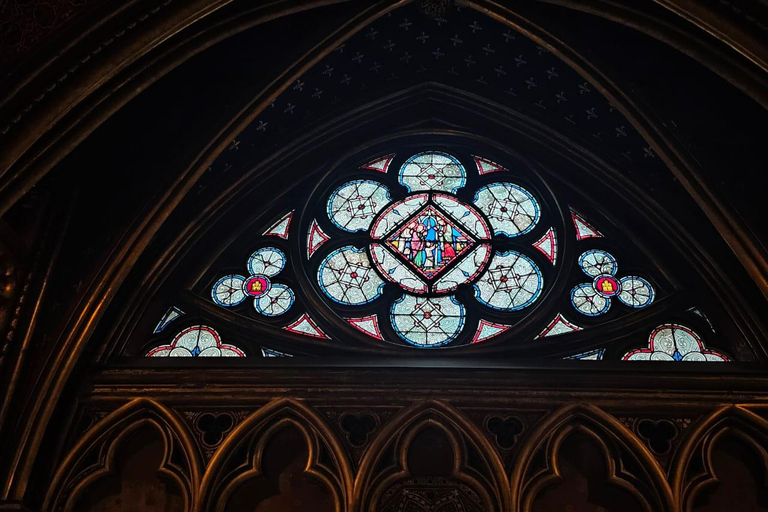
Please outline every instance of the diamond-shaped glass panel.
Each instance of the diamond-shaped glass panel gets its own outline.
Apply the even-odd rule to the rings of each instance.
[[[474,245],[474,240],[461,229],[458,224],[431,206],[428,206],[413,216],[387,238],[388,245],[405,258],[418,273],[430,279],[436,276],[452,262],[460,257]]]

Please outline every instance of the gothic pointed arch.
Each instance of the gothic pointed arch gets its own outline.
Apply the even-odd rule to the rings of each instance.
[[[513,506],[526,511],[531,510],[539,499],[553,500],[548,506],[572,504],[581,498],[584,504],[614,506],[621,504],[628,509],[648,511],[656,510],[671,511],[675,510],[673,497],[662,468],[645,446],[614,417],[595,406],[583,404],[566,405],[546,417],[530,432],[518,455],[519,462],[514,468],[510,477]],[[571,436],[584,436],[582,446],[591,445],[595,451],[588,454],[581,453],[582,458],[573,460],[570,465],[577,466],[602,460],[592,472],[579,475],[580,469],[565,468],[561,452]],[[584,493],[584,487],[577,493],[567,486],[568,480],[574,478],[585,478],[589,483],[589,491]],[[563,494],[551,493],[559,487],[567,491]]]
[[[333,510],[346,510],[347,504],[351,498],[352,472],[348,459],[336,434],[319,414],[299,401],[288,399],[277,399],[265,405],[241,422],[218,448],[210,461],[202,480],[199,501],[203,510],[225,511],[239,509],[237,504],[245,498],[249,503],[256,497],[267,499],[278,493],[286,493],[286,500],[303,499],[321,499],[323,507]],[[264,458],[271,442],[287,431],[292,431],[293,435],[287,443],[279,447],[283,450],[288,450],[290,445],[304,445],[289,462],[293,465],[273,474],[269,473],[270,469]],[[268,480],[264,489],[259,488],[259,484],[271,478],[273,486]],[[279,491],[273,488],[276,481]]]
[[[353,505],[354,509],[364,511],[397,509],[412,501],[428,510],[451,510],[450,504],[460,510],[507,510],[509,505],[503,466],[496,450],[475,423],[445,402],[427,401],[402,410],[381,429],[366,450],[360,462],[355,483],[355,495],[357,500]],[[420,457],[412,455],[414,450],[423,450]],[[462,490],[456,491],[456,484]]]
[[[90,427],[72,448],[59,466],[48,489],[44,504],[45,510],[68,511],[82,509],[84,498],[103,495],[103,506],[109,506],[110,496],[117,496],[112,506],[120,505],[120,492],[128,493],[121,500],[129,498],[130,492],[146,493],[147,499],[168,499],[166,506],[174,510],[195,510],[197,506],[197,494],[202,474],[202,464],[198,448],[186,425],[176,413],[154,400],[136,399],[117,409]],[[144,488],[141,484],[145,478],[158,480],[154,485],[160,489]],[[142,459],[130,460],[134,453],[123,453],[125,445],[138,451]],[[142,438],[138,444],[130,442],[138,434],[156,440],[153,445]],[[122,474],[124,467],[132,467],[132,473]],[[135,468],[150,472],[145,474]]]
[[[702,418],[692,426],[676,452],[674,462],[670,470],[670,483],[680,506],[685,510],[697,510],[706,504],[722,506],[726,501],[735,504],[742,498],[746,501],[741,504],[745,510],[757,505],[758,500],[764,505],[768,495],[768,422],[762,414],[763,408],[759,407],[752,409],[736,405],[723,407]],[[723,455],[722,444],[726,444],[726,456],[737,457],[741,454],[741,460],[728,466],[728,460],[717,460],[719,455]],[[741,446],[741,452],[729,442]],[[729,478],[731,472],[739,481]],[[751,499],[752,505],[746,504]]]
[[[137,385],[172,375],[225,375],[218,370],[296,372],[303,366],[356,368],[379,357],[401,369],[445,359],[461,368],[530,366],[570,370],[583,361],[602,360],[600,371],[641,375],[660,367],[679,383],[689,374],[727,375],[768,361],[760,291],[767,287],[765,255],[713,180],[668,119],[662,122],[631,87],[541,23],[536,13],[483,1],[459,4],[451,19],[423,17],[416,2],[388,0],[365,5],[352,2],[308,2],[247,7],[232,2],[171,4],[141,12],[146,2],[134,2],[126,13],[61,49],[62,61],[19,87],[0,106],[4,147],[0,207],[23,219],[30,205],[11,205],[37,182],[72,193],[55,209],[53,229],[65,241],[44,249],[52,264],[26,283],[56,275],[55,286],[30,306],[36,286],[21,294],[10,326],[42,314],[50,325],[25,335],[22,346],[4,342],[2,354],[13,389],[0,412],[0,437],[9,454],[0,500],[24,501],[34,492],[32,475],[56,440],[56,412],[72,388],[90,393],[90,369],[97,373],[98,386],[134,371]],[[272,21],[316,25],[309,38],[291,40],[296,53],[249,71],[250,84],[230,78],[206,90],[208,112],[191,122],[183,135],[155,142],[175,155],[111,170],[133,178],[105,191],[93,158],[100,143],[122,139],[121,127],[159,119],[151,101],[162,104],[193,75],[218,76],[212,63],[241,52],[270,46]],[[365,220],[394,220],[404,205],[421,194],[425,203],[373,238]],[[332,196],[369,216],[346,225],[334,216]],[[326,482],[343,503],[350,503],[348,476],[335,476]],[[326,438],[297,421],[288,426],[306,439]],[[417,190],[435,176],[452,184],[448,189]],[[414,235],[407,220],[424,227],[425,236]],[[468,173],[465,185],[456,173],[459,167]],[[505,219],[517,207],[527,215]]]

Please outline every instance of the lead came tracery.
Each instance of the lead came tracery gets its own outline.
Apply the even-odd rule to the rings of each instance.
[[[604,223],[568,204],[560,204],[548,186],[541,186],[532,175],[475,153],[440,151],[372,154],[351,167],[341,166],[319,183],[308,198],[291,197],[282,208],[271,215],[248,250],[245,265],[232,266],[209,283],[209,298],[219,307],[246,316],[312,343],[354,348],[358,342],[377,347],[393,346],[428,349],[525,344],[543,348],[636,310],[650,307],[664,292],[653,273],[644,272],[628,254],[604,228]],[[626,360],[663,360],[666,354],[680,361],[715,361],[719,352],[703,348],[697,353],[681,334],[682,348],[677,352],[655,341],[646,349],[638,349],[651,326],[638,328],[636,337],[614,350],[604,346],[575,346],[561,356],[565,359],[598,360],[606,356]],[[269,353],[294,354],[295,346],[285,346],[268,334]],[[153,346],[170,348],[175,342],[171,340]],[[247,353],[266,354],[262,345]]]

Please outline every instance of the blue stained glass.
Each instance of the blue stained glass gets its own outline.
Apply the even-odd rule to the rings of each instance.
[[[571,302],[575,309],[581,313],[588,316],[598,316],[607,312],[611,305],[610,299],[604,297],[597,293],[592,283],[584,283],[573,288],[570,295]]]
[[[602,360],[604,351],[605,349],[601,348],[582,353],[567,357],[564,359],[581,360]]]
[[[418,297],[410,295],[403,295],[400,299],[396,300],[391,309],[390,318],[394,329],[398,336],[410,344],[423,348],[438,347],[453,341],[460,333],[465,322],[465,307],[452,296],[436,297]]]
[[[590,277],[594,277],[606,274],[615,275],[618,269],[618,265],[616,259],[608,252],[601,250],[590,250],[583,253],[579,258],[579,264],[583,272]]]
[[[283,284],[272,284],[271,288],[265,293],[254,300],[254,307],[257,313],[267,316],[278,316],[283,314],[291,308],[295,300],[294,292],[287,286]]]
[[[411,157],[401,166],[398,176],[399,183],[407,188],[408,192],[434,190],[454,193],[466,184],[466,172],[462,164],[453,156],[442,152],[431,151],[419,153]]]
[[[236,274],[230,274],[220,278],[213,286],[211,292],[212,298],[216,304],[226,307],[233,307],[238,305],[244,301],[247,297],[243,287],[245,282],[246,277]]]
[[[157,334],[161,332],[172,322],[184,314],[184,312],[175,306],[170,308],[163,316],[153,331],[153,334]]]
[[[327,256],[319,266],[317,277],[320,287],[327,296],[337,302],[347,305],[361,305],[371,302],[380,296],[384,287],[384,282],[373,269],[371,263],[365,250],[356,248],[352,246],[346,246],[336,250]]]
[[[538,203],[531,193],[516,184],[502,182],[490,184],[481,188],[476,192],[473,202],[488,218],[495,234],[511,237],[521,236],[531,231],[536,225],[540,217],[540,209]]]
[[[637,276],[626,276],[620,280],[621,286],[621,290],[617,297],[624,305],[636,308],[642,308],[651,304],[656,296],[653,288],[649,282],[641,277]]]
[[[474,286],[476,299],[482,303],[494,309],[513,311],[522,309],[532,304],[540,295],[543,285],[543,278],[537,265],[528,257],[515,251],[509,251],[502,253],[496,253],[486,271]]]
[[[273,247],[264,247],[254,252],[250,257],[248,261],[248,269],[252,275],[262,275],[268,277],[273,277],[283,270],[286,263],[286,258],[282,251]]]
[[[355,180],[344,184],[334,191],[327,202],[327,211],[329,219],[340,229],[350,232],[363,231],[369,228],[375,216],[389,203],[390,195],[388,188],[382,184],[371,180]]]

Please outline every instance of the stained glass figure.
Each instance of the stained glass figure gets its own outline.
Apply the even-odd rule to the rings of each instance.
[[[325,243],[330,240],[330,237],[324,232],[315,219],[313,219],[308,232],[307,239],[307,258],[310,259],[315,252]]]
[[[589,238],[603,237],[604,236],[591,225],[580,215],[571,209],[571,216],[576,232],[577,240],[583,240]]]
[[[582,353],[570,356],[563,359],[580,360],[602,360],[605,349],[601,348]]]
[[[147,352],[146,357],[245,357],[244,352],[235,346],[223,344],[217,331],[211,327],[202,325],[196,325],[183,330],[176,335],[170,344],[157,347]]]
[[[484,186],[477,191],[474,198],[474,203],[489,219],[496,235],[515,237],[527,233],[534,228],[539,219],[540,211],[538,203],[528,191],[516,184],[501,182]]]
[[[559,335],[582,330],[583,328],[568,321],[562,314],[558,313],[558,314],[536,338],[537,339],[552,336]]]
[[[591,277],[596,277],[603,274],[615,275],[618,269],[617,263],[614,257],[610,254],[601,250],[591,250],[583,253],[579,258],[579,264],[585,274]]]
[[[625,305],[636,308],[642,308],[650,305],[654,298],[654,290],[648,281],[638,276],[629,276],[619,279],[614,276],[618,270],[617,260],[608,252],[601,250],[590,250],[583,253],[579,258],[579,264],[583,272],[593,279],[591,284],[582,284],[575,287],[571,293],[571,300],[575,308],[580,312],[589,316],[596,316],[607,312],[611,304],[610,299],[616,297]]]
[[[345,318],[352,326],[364,333],[379,340],[383,340],[383,337],[380,331],[377,315],[368,316],[359,318]]]
[[[372,170],[384,173],[388,171],[389,166],[396,154],[392,153],[372,160],[360,167],[364,169]]]
[[[263,357],[267,358],[290,357],[295,357],[291,354],[279,351],[265,347],[261,347],[261,352]]]
[[[217,305],[228,307],[236,306],[245,300],[247,296],[244,290],[245,277],[235,274],[230,274],[220,278],[213,286],[211,292],[212,298]]]
[[[184,314],[182,310],[174,306],[167,310],[153,331],[153,334],[157,334],[161,332],[172,322]]]
[[[642,308],[648,306],[654,299],[654,290],[648,281],[639,276],[627,276],[620,280],[620,291],[616,297],[625,305],[636,308]]]
[[[282,251],[273,247],[265,247],[254,252],[250,257],[248,263],[248,269],[252,275],[262,275],[268,277],[273,277],[283,270],[286,262],[286,258]]]
[[[576,310],[585,315],[590,316],[597,316],[606,313],[609,309],[611,304],[609,300],[598,294],[591,283],[586,283],[576,286],[571,292],[571,301]]]
[[[330,196],[327,206],[328,217],[336,226],[345,231],[352,232],[367,230],[370,226],[375,215],[386,206],[390,198],[390,194],[388,188],[380,183],[370,180],[355,180],[342,185]]]
[[[557,254],[557,239],[555,233],[554,228],[549,228],[547,232],[538,241],[533,244],[533,246],[545,255],[550,262],[554,265],[556,264]]]
[[[430,151],[417,154],[409,158],[402,166],[399,172],[399,183],[406,187],[409,192],[434,190],[454,193],[466,184],[466,173],[462,164],[454,157],[446,153]]]
[[[496,253],[493,258],[488,269],[474,286],[476,298],[484,304],[495,309],[510,311],[523,309],[533,303],[540,295],[543,285],[543,279],[540,271],[536,265],[529,257],[514,251],[510,251],[502,253]]]
[[[508,330],[512,326],[490,322],[483,319],[480,319],[477,330],[471,343],[473,344],[481,342],[498,335]]]
[[[479,156],[473,155],[473,158],[477,167],[477,170],[480,175],[482,175],[494,172],[507,171],[504,167],[497,163],[485,158]]]
[[[408,197],[389,206],[375,221],[371,229],[370,234],[373,239],[379,239],[384,237],[403,221],[428,203],[429,194],[417,194]]]
[[[440,273],[452,261],[459,258],[474,245],[473,239],[469,237],[459,225],[430,205],[426,207],[414,216],[399,229],[389,235],[387,239],[388,245],[408,261],[412,268],[422,275],[430,279]]]
[[[490,245],[486,244],[482,244],[474,249],[436,281],[432,287],[434,293],[445,293],[456,289],[459,285],[473,281],[486,266],[492,251]]]
[[[294,212],[292,211],[285,215],[268,228],[262,235],[269,236],[276,236],[283,239],[287,239],[289,235],[289,232]]]
[[[374,263],[384,277],[392,282],[397,284],[405,290],[420,294],[427,293],[428,289],[427,284],[419,277],[403,262],[380,244],[370,244],[371,257]]]
[[[317,278],[319,284],[325,295],[337,302],[346,305],[361,305],[373,301],[381,295],[385,283],[373,270],[366,251],[352,246],[346,246],[334,251],[326,257],[319,267]]]
[[[287,285],[277,283],[271,285],[269,289],[254,299],[254,308],[257,313],[270,317],[282,315],[291,308],[295,299],[293,291]]]
[[[287,331],[316,338],[331,339],[328,335],[327,336],[305,312],[299,319],[284,328]]]
[[[484,240],[490,239],[492,234],[488,225],[479,213],[472,207],[454,197],[443,194],[433,194],[433,202],[470,232],[475,238]]]
[[[707,349],[698,334],[688,327],[677,324],[663,324],[658,327],[650,334],[647,348],[635,349],[624,355],[623,360],[628,361],[663,361],[706,362],[728,362],[729,358],[718,352]]]
[[[452,296],[436,297],[418,297],[410,295],[404,295],[394,303],[391,310],[391,321],[396,333],[407,342],[418,347],[437,347],[448,343],[455,339],[462,330],[465,319],[465,307]]]

